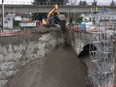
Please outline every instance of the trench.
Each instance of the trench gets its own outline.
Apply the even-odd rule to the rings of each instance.
[[[90,64],[89,64],[91,61],[90,56],[90,52],[89,54],[90,50],[91,46],[92,47],[91,51],[94,51],[98,49],[94,46],[96,45],[90,44],[86,44],[88,45],[84,46],[83,51],[82,50],[78,56],[78,57],[82,62],[83,60],[84,65],[85,64],[87,72],[85,78],[86,83],[86,87],[93,87],[92,79],[89,77],[89,73],[88,73],[90,68],[91,68]]]
[[[85,81],[86,71],[87,73],[86,67],[83,63],[78,57],[74,50],[73,51],[72,47],[68,47],[64,48],[61,44],[60,46],[56,47],[53,51],[46,59],[43,64],[40,64],[40,60],[35,60],[30,63],[27,65],[18,73],[7,83],[6,87],[86,87]]]

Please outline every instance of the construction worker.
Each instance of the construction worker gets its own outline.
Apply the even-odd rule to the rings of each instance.
[[[64,42],[64,47],[66,47],[68,45],[67,40],[66,25],[66,18],[65,14],[61,13],[60,13],[59,17],[60,21],[60,26],[63,34]]]

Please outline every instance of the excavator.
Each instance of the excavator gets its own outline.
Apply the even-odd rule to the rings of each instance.
[[[54,21],[50,18],[54,15],[55,10],[59,16],[59,13],[58,8],[59,8],[57,3],[52,10],[47,14],[47,21],[44,19],[42,19],[42,25],[50,25],[50,21]],[[47,22],[48,20],[48,24]]]

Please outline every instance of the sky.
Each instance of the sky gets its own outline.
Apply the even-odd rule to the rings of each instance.
[[[10,3],[17,4],[29,4],[35,0],[4,0],[5,4],[12,4]],[[97,3],[101,5],[102,4],[107,4],[111,3],[112,0],[96,0],[99,2]],[[77,4],[80,0],[75,0],[70,0],[70,3],[74,3],[72,2],[76,1]],[[88,3],[93,3],[91,2],[95,0],[86,0]],[[2,1],[3,0],[0,0],[0,4]],[[85,1],[83,0],[81,0],[81,1]],[[116,0],[114,0],[115,1],[116,3]]]

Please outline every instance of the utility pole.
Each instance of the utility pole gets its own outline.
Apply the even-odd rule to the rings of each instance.
[[[4,30],[4,0],[2,0],[2,33]]]

